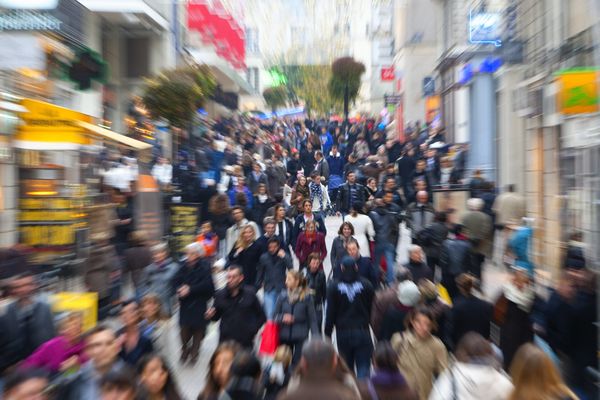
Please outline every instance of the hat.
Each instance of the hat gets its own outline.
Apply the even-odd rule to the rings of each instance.
[[[346,257],[345,255],[341,261],[341,264],[344,269],[349,268],[354,268],[356,265],[356,260],[350,256],[348,254]]]
[[[398,286],[398,298],[401,304],[405,306],[412,307],[416,305],[419,301],[421,296],[419,289],[415,283],[411,281],[403,281]]]

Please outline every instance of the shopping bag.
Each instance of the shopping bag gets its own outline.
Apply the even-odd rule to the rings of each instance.
[[[279,327],[276,322],[272,321],[267,321],[263,330],[260,344],[259,349],[259,354],[266,355],[273,355],[275,352],[279,344]]]
[[[452,305],[452,300],[447,290],[442,284],[438,283],[437,286],[438,293],[440,297],[443,301],[449,305]]]

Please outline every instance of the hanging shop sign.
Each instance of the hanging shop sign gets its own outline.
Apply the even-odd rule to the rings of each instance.
[[[382,67],[381,70],[381,81],[392,81],[392,83],[395,79],[395,75],[394,66],[389,66],[387,67]]]
[[[59,19],[49,13],[25,10],[13,10],[0,14],[0,31],[60,31],[62,23]]]
[[[598,89],[599,70],[594,68],[587,69],[570,69],[560,71],[556,74],[559,88],[557,99],[558,102],[557,107],[560,113],[570,115],[594,113],[599,111],[598,102],[599,104]]]
[[[184,251],[185,246],[195,241],[197,228],[199,221],[199,215],[200,203],[175,203],[170,205],[170,220],[172,244],[173,250],[179,253]]]
[[[46,9],[54,9],[58,6],[59,0],[0,0],[0,7],[10,9],[33,9],[37,10]]]
[[[501,34],[502,36],[503,19],[501,13],[483,12],[475,12],[470,9],[469,18],[469,42],[475,44],[491,44],[497,47],[502,46]]]

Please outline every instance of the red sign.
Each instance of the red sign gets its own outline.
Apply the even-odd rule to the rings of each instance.
[[[395,73],[394,68],[395,67],[392,66],[388,67],[382,67],[381,70],[381,80],[384,81],[394,81],[395,79]]]

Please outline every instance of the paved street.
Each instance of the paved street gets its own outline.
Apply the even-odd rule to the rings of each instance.
[[[177,380],[186,399],[195,399],[203,387],[206,375],[209,360],[218,343],[218,324],[211,324],[206,337],[202,344],[201,351],[198,363],[194,366],[186,365],[182,367],[179,363],[179,343],[177,323],[177,316],[171,322],[172,329],[170,331],[172,347],[169,350],[169,359],[177,377]],[[496,297],[505,278],[505,274],[499,269],[488,264],[484,271],[484,291],[487,297],[491,299]],[[330,249],[332,241],[336,237],[338,228],[341,223],[341,217],[329,217],[326,221],[328,234],[326,238],[327,248]],[[408,260],[407,252],[410,241],[410,233],[406,229],[402,229],[403,235],[400,241],[398,252],[398,263],[404,263]],[[329,273],[331,266],[328,256],[325,262],[326,273]]]

